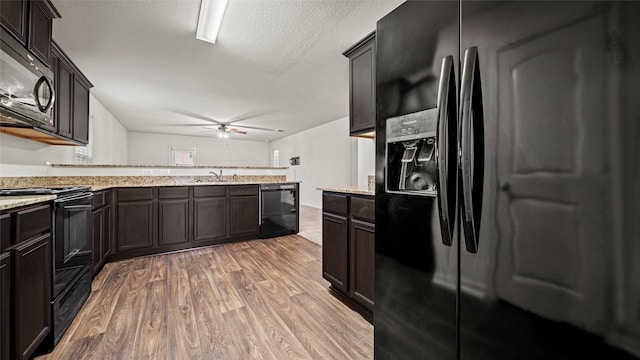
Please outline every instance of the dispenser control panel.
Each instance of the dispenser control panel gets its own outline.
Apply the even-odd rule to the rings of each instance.
[[[409,114],[388,118],[386,122],[386,166],[385,183],[387,192],[426,196],[437,196],[437,147],[436,140],[438,108],[434,108]]]

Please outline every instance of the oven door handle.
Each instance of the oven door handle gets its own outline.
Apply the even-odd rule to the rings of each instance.
[[[59,204],[65,205],[62,204],[67,203],[73,201],[88,199],[90,199],[93,197],[93,193],[84,193],[80,194],[68,197],[60,198],[54,200],[54,203]]]
[[[63,204],[62,208],[65,210],[70,211],[81,211],[92,210],[92,205],[72,205],[64,206]]]

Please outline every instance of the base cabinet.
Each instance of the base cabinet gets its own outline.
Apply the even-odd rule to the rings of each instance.
[[[10,347],[12,339],[12,334],[10,325],[12,312],[11,309],[11,299],[12,295],[11,288],[11,252],[0,253],[0,359],[10,359]]]
[[[257,238],[259,230],[258,221],[258,185],[203,185],[201,186],[117,188],[115,192],[115,246],[111,256],[112,260],[186,249],[196,247]]]
[[[374,309],[374,277],[375,241],[374,198],[365,196],[359,196],[324,192],[323,197],[323,242],[322,246],[323,254],[323,277],[331,283],[331,287],[343,298],[353,304],[359,310],[370,319]]]
[[[322,246],[323,256],[323,277],[329,281],[333,287],[344,292],[348,292],[348,217],[326,213],[323,213],[323,242]]]
[[[13,209],[0,211],[0,234],[2,238],[0,249],[0,359],[30,359],[51,330],[52,254],[52,228],[51,207],[47,202]]]
[[[15,357],[19,359],[29,359],[51,329],[51,234],[47,233],[32,240],[21,243],[13,250],[14,274],[14,304],[13,302]]]
[[[110,253],[112,237],[112,231],[113,221],[111,200],[112,194],[111,190],[94,192],[93,211],[93,218],[92,225],[93,229],[92,242],[93,249],[92,254],[92,273],[94,277],[101,269],[106,261],[107,257]]]

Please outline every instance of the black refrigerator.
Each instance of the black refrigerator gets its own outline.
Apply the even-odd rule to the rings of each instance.
[[[376,33],[376,193],[374,354],[376,359],[634,359],[640,356],[640,131],[640,2],[524,1],[407,1],[378,21]]]

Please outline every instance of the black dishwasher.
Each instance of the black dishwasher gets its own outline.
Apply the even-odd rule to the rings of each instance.
[[[260,231],[259,238],[268,238],[298,233],[299,229],[299,225],[298,210],[299,206],[298,201],[298,183],[282,183],[280,184],[262,184],[260,187]]]

